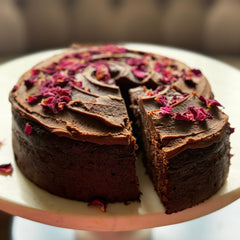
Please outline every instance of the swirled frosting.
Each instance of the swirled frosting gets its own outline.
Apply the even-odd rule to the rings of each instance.
[[[159,88],[164,88],[171,86],[183,93],[191,93],[194,91],[207,98],[212,98],[212,92],[209,83],[199,70],[190,68],[184,64],[176,60],[154,54],[130,50],[123,47],[113,45],[97,46],[88,46],[74,45],[63,52],[36,65],[22,76],[10,94],[10,100],[14,109],[20,113],[24,117],[39,123],[52,133],[78,140],[92,142],[100,144],[128,144],[133,138],[131,132],[131,127],[125,103],[123,97],[124,93],[130,88],[140,86],[145,86],[153,91]]]

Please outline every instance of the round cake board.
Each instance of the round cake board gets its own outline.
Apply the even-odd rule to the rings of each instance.
[[[149,177],[145,174],[145,170],[140,161],[138,161],[137,169],[142,193],[141,202],[133,202],[127,205],[123,203],[108,204],[106,212],[101,212],[97,207],[88,207],[87,203],[65,199],[52,195],[36,186],[23,176],[15,164],[14,159],[11,142],[11,107],[8,101],[8,94],[20,76],[38,62],[57,53],[62,50],[51,50],[25,56],[4,64],[0,66],[0,97],[1,101],[0,130],[0,138],[3,142],[0,151],[0,164],[11,163],[14,169],[12,175],[6,176],[0,174],[0,209],[14,215],[51,225],[66,228],[97,231],[125,231],[149,228],[183,222],[206,215],[223,207],[234,201],[240,197],[240,166],[238,140],[240,137],[240,115],[238,103],[238,99],[240,86],[240,71],[228,65],[203,55],[179,49],[145,44],[126,44],[127,47],[148,52],[152,52],[181,60],[193,68],[199,68],[208,79],[211,85],[217,100],[225,107],[224,111],[230,116],[230,121],[232,125],[237,130],[231,135],[232,155],[230,171],[228,179],[225,184],[218,193],[206,201],[196,206],[177,213],[168,215],[164,213],[164,208],[155,192]]]

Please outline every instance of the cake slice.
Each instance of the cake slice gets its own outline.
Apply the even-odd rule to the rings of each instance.
[[[226,180],[228,173],[230,161],[230,151],[229,136],[231,132],[228,121],[228,116],[219,109],[220,103],[214,100],[199,96],[195,93],[190,94],[178,92],[174,88],[169,87],[160,92],[156,91],[154,95],[152,91],[143,87],[139,87],[130,91],[133,99],[135,99],[135,113],[136,117],[142,119],[138,123],[141,130],[141,138],[145,155],[143,159],[154,186],[166,209],[166,213],[173,213],[193,206],[207,199],[219,190]],[[136,95],[139,96],[137,102],[136,107]]]

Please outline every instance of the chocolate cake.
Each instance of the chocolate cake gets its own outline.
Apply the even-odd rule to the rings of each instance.
[[[139,200],[140,194],[136,172],[136,157],[137,143],[132,133],[131,120],[140,146],[144,153],[143,161],[157,192],[166,208],[166,213],[176,212],[200,203],[214,194],[223,184],[228,174],[230,155],[229,135],[231,131],[227,116],[219,109],[220,103],[214,100],[210,85],[200,70],[190,68],[179,61],[155,54],[136,51],[113,45],[91,46],[74,45],[61,53],[36,65],[22,76],[11,92],[9,98],[12,105],[12,128],[13,148],[17,165],[26,177],[42,188],[54,194],[67,198],[90,202],[97,199],[103,202],[122,202]]]
[[[139,125],[139,129],[142,129],[140,136],[143,142],[145,156],[144,163],[156,190],[164,205],[167,213],[176,212],[192,206],[212,196],[223,184],[227,178],[229,165],[230,155],[229,140],[230,130],[228,122],[228,116],[218,109],[220,103],[214,100],[199,96],[194,92],[190,94],[177,92],[173,87],[167,87],[161,91],[152,91],[142,87],[130,90],[132,97],[135,102],[138,94],[138,108],[137,117],[140,118]]]

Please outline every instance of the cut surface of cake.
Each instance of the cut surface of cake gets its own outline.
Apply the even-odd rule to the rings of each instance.
[[[135,135],[144,153],[143,161],[154,186],[166,209],[166,213],[176,212],[195,205],[207,199],[219,190],[225,181],[228,173],[230,158],[229,136],[231,131],[227,116],[219,108],[220,104],[215,100],[209,83],[199,70],[190,68],[177,60],[154,54],[130,50],[120,46],[112,45],[90,46],[74,45],[67,50],[36,65],[22,76],[12,90],[9,98],[12,105],[12,130],[13,148],[17,165],[26,177],[42,188],[54,194],[67,198],[90,202],[96,199],[106,202],[122,202],[140,200],[140,193],[136,169],[136,153],[137,147]],[[134,136],[132,132],[131,120],[134,125]]]

